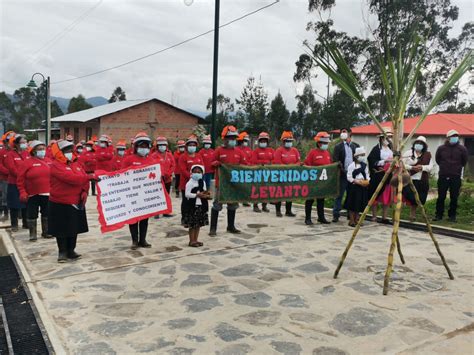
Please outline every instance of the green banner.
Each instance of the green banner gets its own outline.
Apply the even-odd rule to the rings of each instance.
[[[251,203],[289,201],[301,199],[312,199],[337,196],[339,192],[339,164],[321,166],[278,165],[258,166],[226,165],[220,166],[218,174],[219,183],[218,196],[218,201],[222,203],[249,202]]]

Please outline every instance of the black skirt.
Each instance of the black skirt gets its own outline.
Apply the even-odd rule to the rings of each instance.
[[[88,226],[85,209],[76,209],[73,205],[56,203],[49,201],[48,224],[48,234],[58,237],[67,238],[73,237],[79,234],[88,232]]]
[[[183,220],[185,227],[190,228],[197,228],[205,226],[209,224],[209,220],[207,211],[201,206],[196,206],[193,208],[189,209],[185,212],[183,216]]]
[[[359,185],[353,184],[349,184],[345,202],[343,207],[349,211],[356,212],[363,212],[366,207],[368,203],[368,189]]]
[[[421,203],[424,205],[426,202],[429,190],[429,182],[421,180],[412,180],[415,187],[418,193]],[[408,185],[403,188],[403,195],[406,200],[412,205],[416,205],[416,202],[415,195],[412,191],[409,185]]]
[[[368,195],[370,199],[372,196],[375,192],[379,184],[382,180],[385,174],[385,171],[378,171],[380,172],[375,172],[370,174],[370,179],[368,189]],[[383,193],[386,186],[387,186],[391,179],[391,173],[384,184],[384,187],[382,188],[377,196],[378,197]]]

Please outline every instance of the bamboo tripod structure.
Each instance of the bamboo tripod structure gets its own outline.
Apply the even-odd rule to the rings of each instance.
[[[389,168],[385,173],[375,192],[371,197],[356,226],[351,237],[342,255],[333,277],[336,279],[352,245],[359,231],[361,226],[378,195],[384,186],[389,176],[394,170],[397,164],[401,166],[398,170],[397,202],[394,214],[394,221],[386,271],[384,279],[383,294],[387,296],[389,285],[390,277],[393,267],[393,256],[396,246],[402,263],[406,264],[402,252],[398,234],[400,221],[400,217],[402,205],[402,191],[403,187],[402,172],[408,174],[406,168],[400,159],[400,155],[396,155]],[[411,176],[408,175],[410,188],[414,194],[417,205],[420,209],[427,226],[428,232],[439,256],[451,280],[455,279],[454,278],[436,239],[433,234],[430,222],[425,209],[420,199],[417,191],[412,181]]]

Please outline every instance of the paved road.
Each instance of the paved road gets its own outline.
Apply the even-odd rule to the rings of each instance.
[[[218,237],[212,239],[203,232],[201,239],[206,245],[199,249],[187,247],[187,231],[180,227],[178,217],[151,221],[149,235],[154,248],[131,251],[128,228],[105,235],[99,233],[95,203],[90,199],[88,209],[90,232],[80,237],[77,250],[85,256],[81,260],[65,264],[56,264],[55,240],[40,240],[36,243],[29,243],[26,230],[13,235],[13,241],[32,279],[30,286],[37,291],[61,341],[68,352],[76,354],[127,354],[138,353],[201,354],[297,354],[442,353],[469,353],[473,348],[473,258],[474,246],[471,242],[439,236],[440,244],[456,277],[455,281],[449,281],[427,234],[402,229],[400,236],[407,266],[400,266],[399,257],[395,258],[396,265],[390,295],[382,296],[381,284],[389,245],[390,227],[367,223],[356,242],[338,279],[332,279],[332,274],[350,235],[350,229],[345,223],[308,227],[304,225],[301,210],[296,218],[277,218],[272,214],[255,214],[248,208],[239,208],[237,217],[238,225],[245,232],[238,236],[224,234],[226,214],[221,212]]]

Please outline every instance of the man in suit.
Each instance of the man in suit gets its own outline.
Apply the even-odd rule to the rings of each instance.
[[[342,202],[344,195],[347,190],[348,186],[347,175],[347,169],[349,165],[353,162],[353,155],[356,148],[360,146],[352,140],[352,132],[350,128],[341,128],[340,131],[340,136],[341,142],[337,144],[334,148],[333,155],[333,162],[338,162],[340,165],[340,185],[339,194],[335,200],[333,210],[333,222],[338,222],[340,216],[340,212],[342,207]]]

